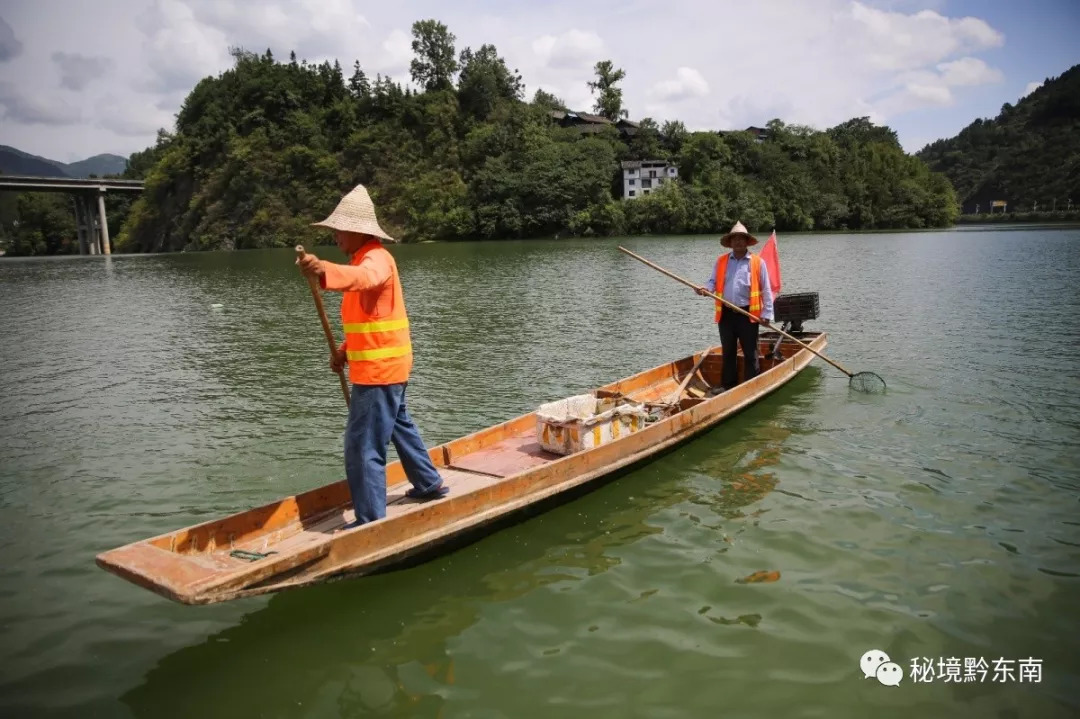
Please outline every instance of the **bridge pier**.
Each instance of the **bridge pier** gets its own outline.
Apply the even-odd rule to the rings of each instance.
[[[96,207],[94,207],[95,196],[87,193],[74,194],[77,234],[81,255],[95,255],[100,254],[111,255],[111,246],[104,203],[104,192],[100,191],[96,193]]]
[[[87,227],[87,213],[84,204],[84,198],[82,194],[73,194],[73,199],[75,208],[76,226],[80,255],[86,255],[91,253],[91,238],[92,234]]]
[[[81,193],[75,195],[76,219],[80,248],[80,254],[87,255],[95,255],[100,254],[101,250],[92,204],[92,197]]]
[[[80,205],[78,195],[72,197],[75,213],[76,229],[77,239],[79,247],[79,254],[81,255],[86,254],[86,246],[82,228]]]
[[[110,240],[104,200],[105,194],[104,187],[97,192],[97,199],[100,228],[100,237],[103,254],[107,255],[111,255]]]

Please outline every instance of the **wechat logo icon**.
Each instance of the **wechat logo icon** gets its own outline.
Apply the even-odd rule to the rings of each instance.
[[[899,665],[892,662],[887,654],[883,650],[873,649],[864,653],[860,660],[860,666],[865,678],[877,678],[880,683],[886,686],[898,686],[903,678],[903,671]]]

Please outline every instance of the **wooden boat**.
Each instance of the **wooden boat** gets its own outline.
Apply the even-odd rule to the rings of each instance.
[[[344,576],[368,574],[426,558],[588,490],[620,472],[644,462],[724,420],[782,386],[812,361],[814,354],[794,342],[763,331],[759,341],[760,375],[725,392],[718,392],[722,366],[721,348],[717,346],[592,390],[596,399],[645,407],[651,416],[635,431],[618,434],[595,447],[560,455],[541,446],[536,411],[428,450],[450,490],[448,497],[424,502],[405,498],[404,491],[410,487],[398,461],[387,466],[388,510],[384,519],[343,531],[353,515],[347,484],[341,481],[238,514],[153,537],[99,554],[98,566],[171,599],[186,604],[207,604],[296,588]],[[805,331],[800,338],[817,352],[825,350],[826,334]]]

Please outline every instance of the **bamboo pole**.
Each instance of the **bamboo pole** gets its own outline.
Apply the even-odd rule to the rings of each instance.
[[[337,352],[336,342],[328,320],[321,296],[320,289],[315,278],[309,276],[305,276],[308,282],[311,293],[317,309],[330,351],[331,356],[335,356]],[[350,397],[348,385],[342,369],[337,372],[339,377],[346,405],[350,405]],[[298,261],[307,254],[301,244],[295,247]]]

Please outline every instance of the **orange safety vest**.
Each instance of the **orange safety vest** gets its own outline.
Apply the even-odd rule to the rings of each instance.
[[[381,286],[364,291],[348,291],[343,294],[341,316],[344,328],[350,381],[354,384],[367,385],[382,385],[403,383],[408,380],[412,366],[412,351],[408,319],[398,272],[392,256],[379,242],[370,242],[357,251],[350,260],[350,265],[358,265],[367,256],[378,252],[386,256],[373,259],[390,264],[391,278]]]
[[[760,278],[761,258],[757,255],[748,252],[750,260],[749,270],[750,274],[750,296],[748,312],[755,318],[760,318],[762,309],[762,296],[760,284]],[[717,294],[722,296],[726,275],[727,264],[730,253],[726,253],[718,258],[716,266],[716,276]],[[719,323],[724,305],[716,300],[715,307],[714,321]],[[730,302],[731,298],[723,298]]]

